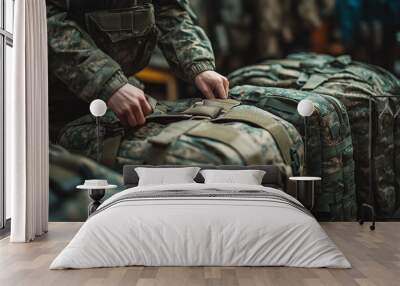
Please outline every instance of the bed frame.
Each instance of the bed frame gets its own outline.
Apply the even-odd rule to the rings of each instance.
[[[194,165],[202,169],[208,169],[231,170],[246,170],[251,169],[262,170],[266,172],[263,178],[262,183],[263,186],[271,187],[283,190],[285,189],[285,181],[282,174],[277,166],[269,165],[262,165],[240,166],[229,165],[217,166],[198,165]],[[135,170],[136,167],[145,167],[152,168],[161,167],[165,168],[182,167],[193,167],[193,165],[188,166],[184,165],[161,165],[157,166],[149,165],[125,165],[123,169],[123,174],[124,188],[134,187],[138,185],[139,178]],[[200,173],[196,176],[195,181],[199,183],[203,183],[204,179]]]

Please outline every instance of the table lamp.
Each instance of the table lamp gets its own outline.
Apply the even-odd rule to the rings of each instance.
[[[304,137],[304,151],[305,165],[305,169],[304,173],[307,174],[307,154],[308,156],[307,149],[307,142],[308,138],[307,125],[307,118],[312,115],[315,109],[314,105],[312,101],[307,99],[303,99],[298,103],[297,110],[300,115],[304,118],[304,128],[305,132]]]
[[[105,102],[102,100],[98,99],[91,101],[90,107],[90,111],[92,115],[96,118],[96,131],[97,143],[96,141],[97,147],[97,154],[96,156],[97,162],[100,162],[100,117],[104,116],[107,110],[107,106]]]

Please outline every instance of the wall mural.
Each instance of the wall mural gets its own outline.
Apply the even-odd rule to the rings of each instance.
[[[171,1],[165,4],[137,1],[141,7],[132,7],[130,1],[69,1],[69,7],[64,0],[47,0],[49,45],[50,173],[50,220],[86,220],[89,200],[86,193],[75,188],[86,179],[107,179],[110,184],[122,186],[122,167],[127,164],[212,165],[278,165],[284,177],[303,174],[322,177],[321,188],[317,195],[314,213],[320,220],[355,220],[359,214],[363,203],[373,204],[379,218],[400,218],[400,80],[384,69],[354,61],[350,56],[333,56],[310,53],[291,54],[285,59],[264,61],[234,70],[228,76],[230,83],[229,99],[205,99],[201,84],[196,83],[200,91],[193,97],[181,97],[176,100],[164,100],[146,93],[145,100],[138,103],[146,122],[140,118],[135,104],[129,105],[126,98],[144,87],[135,74],[148,65],[156,45],[161,49],[172,71],[179,77],[191,83],[196,82],[197,75],[214,68],[214,58],[210,42],[202,29],[194,23],[194,14],[185,1]],[[96,99],[101,99],[109,105],[104,115],[96,117],[89,112],[89,104]],[[308,99],[314,108],[307,118],[297,111],[298,103]],[[218,88],[207,90],[218,95]],[[122,189],[107,192],[107,197]]]

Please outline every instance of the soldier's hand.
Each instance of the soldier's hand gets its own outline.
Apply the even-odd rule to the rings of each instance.
[[[110,109],[114,112],[123,124],[128,125],[133,127],[139,125],[143,125],[145,122],[145,116],[152,113],[152,109],[145,96],[143,91],[137,88],[130,84],[126,84],[113,94],[108,101],[108,105]]]
[[[198,89],[202,92],[205,97],[209,99],[218,98],[224,99],[228,97],[229,87],[229,82],[227,78],[214,71],[205,71],[197,75],[195,79],[195,83]]]

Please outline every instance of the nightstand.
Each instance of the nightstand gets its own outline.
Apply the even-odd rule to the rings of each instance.
[[[105,194],[106,190],[118,188],[117,187],[116,185],[109,185],[106,180],[85,180],[85,184],[77,186],[77,189],[84,190],[88,191],[88,194],[92,201],[89,205],[88,208],[88,216],[95,212],[100,205],[103,198]]]
[[[289,180],[295,182],[296,188],[295,196],[307,209],[312,210],[314,207],[315,202],[315,198],[316,184],[321,181],[321,177],[297,176],[299,177],[290,177]]]

